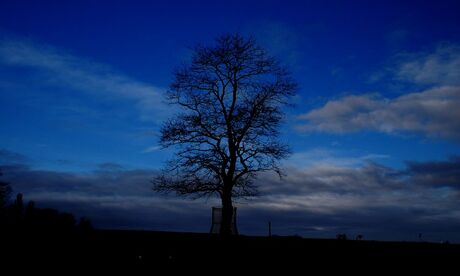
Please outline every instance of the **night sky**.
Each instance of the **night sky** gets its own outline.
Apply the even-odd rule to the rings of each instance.
[[[209,44],[221,33],[236,32],[253,37],[273,55],[290,68],[299,85],[299,92],[286,112],[281,139],[289,144],[294,154],[282,163],[287,176],[281,180],[268,172],[259,176],[261,196],[249,201],[237,201],[240,234],[267,235],[267,222],[272,221],[273,234],[333,238],[337,233],[362,234],[367,239],[390,240],[418,240],[420,232],[427,241],[460,241],[460,1],[454,1],[107,1],[37,1],[3,0],[0,5],[0,165],[3,175],[1,179],[9,182],[15,192],[22,192],[26,200],[34,200],[39,207],[52,207],[90,218],[95,226],[104,228],[207,232],[210,227],[211,207],[219,205],[218,199],[197,200],[193,201],[154,193],[150,182],[174,151],[158,147],[159,128],[164,120],[174,115],[176,110],[165,104],[163,97],[172,78],[174,68],[191,58],[191,47],[198,43]]]

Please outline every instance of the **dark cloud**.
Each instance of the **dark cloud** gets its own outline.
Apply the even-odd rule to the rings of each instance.
[[[370,238],[379,239],[416,239],[417,233],[422,232],[433,240],[460,238],[453,229],[460,229],[460,209],[458,205],[459,157],[451,157],[448,161],[430,162],[408,162],[407,168],[399,170],[390,168],[372,162],[358,167],[343,167],[331,165],[310,166],[304,169],[291,167],[286,169],[287,176],[280,180],[267,174],[261,176],[259,180],[264,196],[245,206],[267,220],[277,220],[278,228],[282,228],[284,232],[316,236],[333,236],[333,233],[344,232],[351,234],[361,233]],[[428,184],[426,175],[430,176]],[[443,186],[439,183],[448,183]]]
[[[270,174],[262,174],[257,181],[261,188],[262,196],[250,201],[237,201],[240,232],[244,234],[263,235],[267,233],[268,221],[272,222],[273,234],[333,238],[338,233],[347,233],[350,237],[361,233],[368,239],[391,240],[413,240],[418,238],[418,233],[423,233],[426,239],[434,241],[445,240],[460,241],[460,209],[458,203],[458,176],[460,157],[452,157],[446,161],[420,162],[408,162],[405,169],[395,169],[368,162],[363,165],[349,167],[336,164],[312,166],[306,168],[292,167],[286,168],[287,176],[282,179]],[[207,232],[210,226],[211,206],[219,206],[219,201],[215,199],[193,201],[161,196],[152,192],[150,180],[156,176],[156,170],[130,170],[116,164],[103,164],[90,173],[77,173],[37,170],[28,166],[16,165],[2,166],[5,181],[10,182],[14,191],[24,193],[26,200],[35,200],[38,206],[56,208],[91,218],[96,226],[106,228],[169,230]]]
[[[460,190],[460,156],[452,156],[446,161],[417,162],[413,161],[411,162],[407,162],[408,169],[408,173],[411,177],[413,182],[421,185],[425,185],[435,187],[450,187],[455,189]]]
[[[308,237],[325,238],[333,238],[338,233],[345,233],[352,238],[359,234],[364,235],[366,239],[385,240],[416,240],[419,233],[423,233],[424,238],[431,241],[450,240],[459,240],[458,233],[460,229],[460,220],[440,219],[436,220],[420,219],[424,217],[431,217],[439,214],[426,211],[421,211],[417,208],[379,207],[358,208],[353,210],[341,210],[331,213],[319,213],[308,210],[273,210],[248,207],[248,209],[243,209],[240,213],[239,228],[244,233],[251,233],[264,234],[268,233],[268,221],[272,223],[272,231],[277,234],[300,235]]]

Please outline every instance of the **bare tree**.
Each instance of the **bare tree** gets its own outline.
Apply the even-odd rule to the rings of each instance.
[[[229,34],[218,37],[212,46],[195,46],[191,63],[184,65],[175,71],[173,81],[168,92],[168,101],[181,107],[182,112],[165,122],[161,130],[160,144],[164,147],[176,146],[177,150],[174,157],[163,170],[162,174],[153,181],[155,191],[167,193],[174,192],[182,196],[190,196],[195,199],[202,196],[219,195],[222,203],[222,222],[220,231],[222,235],[230,235],[233,210],[233,198],[257,196],[257,188],[254,182],[258,172],[267,171],[274,171],[282,175],[277,161],[288,156],[289,148],[278,141],[280,123],[283,117],[282,107],[286,104],[289,97],[295,94],[298,85],[290,76],[289,72],[283,67],[251,38],[246,38],[237,34]]]

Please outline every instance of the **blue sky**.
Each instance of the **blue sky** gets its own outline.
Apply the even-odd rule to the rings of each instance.
[[[300,183],[296,187],[312,187],[319,183],[330,188],[296,199],[292,195],[299,192],[286,188],[283,199],[270,194],[252,203],[242,203],[253,221],[278,218],[287,226],[279,231],[286,234],[327,235],[342,229],[335,216],[348,211],[350,233],[369,216],[363,215],[350,216],[353,211],[367,208],[386,218],[403,209],[429,213],[387,235],[371,227],[358,228],[380,239],[409,239],[416,228],[430,227],[433,221],[446,222],[445,228],[430,230],[434,237],[443,238],[442,231],[460,227],[459,193],[460,117],[460,3],[456,1],[305,1],[43,1],[2,1],[0,5],[0,123],[0,158],[5,176],[16,189],[45,204],[69,209],[83,215],[99,210],[98,224],[105,227],[125,227],[201,231],[186,224],[167,222],[152,214],[145,220],[127,220],[128,215],[103,215],[111,211],[100,206],[111,196],[111,204],[128,212],[147,213],[150,206],[191,204],[206,211],[203,221],[207,230],[207,209],[213,202],[184,202],[173,199],[158,199],[149,190],[149,180],[172,153],[158,148],[158,128],[162,121],[174,114],[174,109],[164,104],[162,97],[172,77],[172,70],[190,57],[190,47],[198,43],[210,43],[214,37],[225,32],[238,32],[255,37],[259,43],[289,67],[301,87],[292,107],[288,109],[282,137],[293,148],[293,156],[283,163],[291,177],[286,180],[287,186],[298,182],[297,176],[314,179]],[[106,187],[105,170],[120,176],[113,181],[122,186],[126,178],[138,181],[138,195],[116,187]],[[260,233],[259,227],[245,219],[242,210],[242,223],[249,233]],[[93,189],[65,188],[68,182],[87,182]],[[57,186],[41,186],[50,176],[63,182]],[[41,184],[25,184],[25,176],[43,178]],[[143,204],[133,206],[124,204],[131,196],[142,200]],[[357,185],[344,194],[342,187],[350,181]],[[387,188],[396,182],[405,186],[403,190]],[[94,208],[81,209],[81,202],[92,202]],[[304,229],[330,229],[311,234]],[[394,174],[404,175],[409,181],[393,178]],[[167,209],[177,217],[179,207]],[[297,217],[298,212],[311,219],[305,221]],[[403,207],[393,202],[398,200],[408,202]],[[460,241],[458,234],[443,234]],[[396,216],[403,221],[408,221],[407,217]],[[376,196],[385,190],[384,198]],[[386,177],[376,180],[382,172]],[[369,191],[361,197],[360,190]],[[298,200],[310,202],[298,205]],[[427,168],[421,174],[419,167]],[[349,202],[362,202],[355,206]]]

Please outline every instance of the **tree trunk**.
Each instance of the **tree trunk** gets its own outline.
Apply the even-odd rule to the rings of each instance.
[[[220,235],[223,236],[228,236],[232,235],[233,208],[231,195],[231,191],[224,191],[221,198],[222,200],[222,218],[220,230]]]

